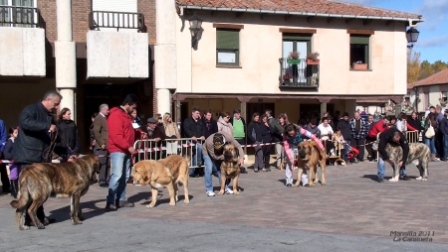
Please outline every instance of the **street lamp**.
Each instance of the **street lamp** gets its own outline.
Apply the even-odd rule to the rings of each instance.
[[[199,34],[202,30],[202,26],[201,28],[202,22],[203,21],[195,12],[190,18],[189,20],[190,28],[189,28],[191,33],[192,39],[192,47],[195,48],[196,48],[199,38]]]
[[[417,42],[419,34],[419,32],[416,28],[412,27],[410,27],[406,32],[406,36],[407,42],[411,45],[408,45],[408,48],[412,48],[414,44],[415,43]]]

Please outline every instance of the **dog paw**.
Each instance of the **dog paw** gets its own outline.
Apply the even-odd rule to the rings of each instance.
[[[397,177],[395,177],[388,180],[391,182],[398,182],[399,181]]]
[[[420,176],[415,179],[419,181],[423,180],[422,176]]]
[[[145,207],[149,208],[153,208],[154,206],[154,204],[149,204]]]
[[[175,206],[177,204],[174,202],[170,202],[169,205],[171,206]]]
[[[237,190],[234,190],[234,195],[239,195],[241,193]]]
[[[189,199],[184,199],[184,203],[189,203]]]
[[[293,183],[293,187],[299,187],[301,185],[299,183],[295,183],[294,185]]]
[[[40,224],[37,224],[37,228],[40,229],[45,229],[45,225],[42,224],[42,223],[38,223]]]
[[[427,178],[423,178],[422,181],[427,181],[429,179]]]
[[[23,226],[19,226],[19,230],[30,230],[30,226],[24,225]]]
[[[224,195],[224,190],[221,190],[217,193],[220,195]]]
[[[74,220],[76,221],[72,221],[73,226],[74,225],[79,225],[84,223],[78,220],[79,221]]]

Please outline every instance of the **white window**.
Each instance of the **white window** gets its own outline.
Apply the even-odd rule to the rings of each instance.
[[[93,20],[96,26],[96,30],[105,31],[118,31],[137,32],[138,22],[139,24],[138,9],[138,5],[137,0],[92,0],[92,14]]]
[[[0,0],[0,26],[7,27],[35,27],[37,23],[38,19],[37,6],[37,0]]]
[[[441,98],[443,101],[447,101],[448,93],[447,91],[442,91],[441,94]]]

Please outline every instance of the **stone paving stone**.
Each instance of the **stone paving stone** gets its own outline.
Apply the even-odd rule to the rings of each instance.
[[[328,166],[327,171],[327,186],[288,188],[283,185],[284,172],[275,170],[269,173],[257,173],[241,174],[240,185],[244,190],[239,196],[230,195],[211,197],[205,195],[204,178],[190,178],[190,204],[183,203],[183,188],[180,186],[180,200],[176,206],[169,206],[166,188],[159,196],[158,205],[151,209],[146,208],[151,196],[149,187],[127,186],[128,199],[136,204],[134,208],[125,208],[107,214],[103,211],[107,189],[92,185],[88,193],[81,200],[84,214],[87,218],[81,226],[71,226],[69,219],[69,200],[50,198],[45,204],[45,211],[57,219],[58,223],[53,224],[42,230],[19,231],[14,220],[14,210],[8,205],[12,198],[8,196],[0,197],[0,217],[2,221],[0,232],[0,251],[173,251],[228,251],[233,247],[239,251],[417,251],[432,251],[447,251],[448,235],[448,218],[446,214],[448,193],[446,182],[448,178],[447,162],[432,162],[430,166],[430,179],[426,182],[412,180],[395,183],[385,182],[380,184],[373,180],[376,173],[376,164],[364,163],[342,167]],[[393,243],[390,231],[436,231],[432,243],[403,242]],[[412,164],[408,169],[408,175],[415,177],[419,173]],[[168,237],[182,236],[180,242],[170,242]],[[218,180],[214,178],[215,193],[218,189]],[[387,167],[387,175],[391,175],[391,168]],[[222,243],[228,242],[229,247],[223,247]]]

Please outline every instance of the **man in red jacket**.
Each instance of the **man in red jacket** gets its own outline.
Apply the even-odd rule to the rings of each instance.
[[[110,156],[112,171],[109,183],[109,189],[106,206],[106,211],[113,211],[120,207],[134,207],[133,203],[127,201],[126,194],[126,183],[130,176],[130,167],[131,155],[137,153],[133,147],[135,138],[135,131],[132,125],[133,120],[129,114],[137,107],[137,97],[133,94],[128,94],[120,107],[115,107],[110,110],[109,116],[107,121],[108,131],[108,149]]]
[[[383,119],[373,124],[370,129],[368,134],[369,138],[374,139],[374,141],[376,141],[378,133],[381,133],[389,128],[389,118],[386,116],[384,116]]]

